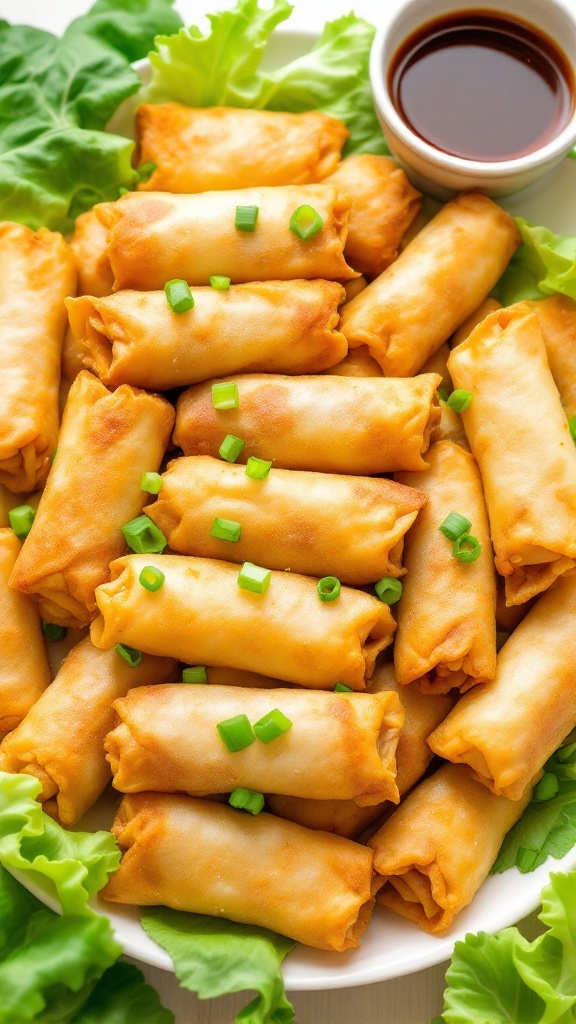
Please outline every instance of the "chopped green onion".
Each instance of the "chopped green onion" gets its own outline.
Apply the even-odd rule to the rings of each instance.
[[[165,292],[168,303],[172,311],[179,314],[188,311],[194,307],[194,300],[188,284],[185,280],[179,279],[172,279],[165,284]]]
[[[167,539],[163,533],[146,515],[142,515],[128,522],[121,528],[127,544],[135,553],[161,553],[167,545]]]
[[[157,163],[151,161],[141,164],[136,170],[140,184],[141,183],[147,183],[150,179],[158,167]]]
[[[539,851],[532,850],[527,848],[519,847],[516,857],[516,865],[522,873],[530,872],[533,868],[537,859]]]
[[[511,634],[505,631],[496,631],[496,649],[497,653],[500,651],[509,638]]]
[[[210,535],[215,538],[235,543],[239,541],[241,536],[241,524],[235,521],[228,520],[220,517],[216,517],[210,531]]]
[[[53,642],[54,641],[58,641],[66,637],[67,633],[67,629],[62,626],[42,620],[42,632],[47,641]]]
[[[206,667],[202,666],[193,666],[182,669],[182,682],[189,683],[205,684],[208,682],[207,677]]]
[[[397,603],[400,599],[402,594],[402,583],[397,579],[390,577],[384,577],[375,584],[376,594],[383,603],[390,605]]]
[[[468,532],[471,527],[471,522],[457,512],[451,512],[439,527],[439,529],[449,540],[456,541],[460,537]]]
[[[352,688],[349,687],[342,683],[337,683],[334,687],[333,692],[354,692]]]
[[[263,809],[265,802],[263,794],[243,788],[236,788],[229,796],[229,804],[236,809],[243,810],[255,815],[259,814]]]
[[[255,740],[255,735],[249,720],[245,714],[240,714],[227,720],[225,720],[217,724],[218,733],[230,752],[237,752],[251,745]]]
[[[50,461],[51,465],[53,464],[57,454],[58,448],[56,447],[54,451],[50,457]]]
[[[558,793],[559,787],[559,782],[557,776],[553,773],[546,773],[535,786],[532,799],[537,802],[544,802],[550,800]]]
[[[120,197],[121,197],[126,194],[128,194],[131,190],[128,188],[124,186],[120,186],[118,190],[119,196]]]
[[[573,441],[576,445],[576,415],[575,415],[568,418],[569,431]]]
[[[460,413],[469,407],[473,399],[473,395],[465,389],[456,389],[449,396],[446,403],[451,409],[457,413]]]
[[[331,602],[335,600],[339,597],[341,590],[341,583],[335,576],[327,576],[319,580],[317,584],[317,590],[320,600],[324,602]]]
[[[139,582],[145,589],[151,592],[156,592],[162,587],[165,581],[165,574],[160,570],[153,566],[145,566],[139,574]]]
[[[481,552],[481,543],[474,537],[470,534],[466,533],[459,537],[454,545],[452,552],[452,556],[464,563],[471,563],[477,560]]]
[[[305,241],[317,234],[322,228],[324,223],[323,219],[320,215],[312,206],[306,204],[297,208],[291,216],[289,226],[291,231],[297,235],[300,239]]]
[[[22,538],[26,537],[30,532],[36,513],[34,509],[29,504],[23,504],[12,509],[8,512],[10,525],[17,537]]]
[[[254,232],[258,218],[259,208],[256,206],[246,206],[240,205],[236,207],[235,222],[235,226],[238,230],[246,232]]]
[[[245,443],[239,438],[231,434],[227,434],[219,449],[219,453],[222,458],[231,463],[234,463],[237,459],[245,446]]]
[[[261,594],[268,590],[271,580],[271,570],[260,567],[250,562],[244,562],[238,575],[238,586],[242,589]]]
[[[576,754],[576,743],[571,743],[571,744],[561,747],[558,753],[558,759],[560,763],[564,763],[571,762],[574,758]]]
[[[130,667],[136,667],[141,663],[142,657],[142,653],[136,649],[120,643],[115,645],[115,649],[120,656],[127,662]]]
[[[261,480],[267,477],[272,466],[272,461],[265,460],[252,456],[247,461],[245,473],[252,479],[257,480]]]
[[[161,475],[156,472],[146,472],[141,476],[140,489],[151,494],[158,494],[162,487],[163,483]]]
[[[293,725],[292,721],[288,718],[278,709],[273,709],[254,724],[253,729],[258,739],[263,743],[267,744],[280,736],[289,730]]]
[[[212,384],[212,399],[213,407],[218,410],[228,410],[234,408],[238,408],[239,404],[238,385],[234,382],[224,382]]]
[[[231,278],[221,275],[212,275],[209,280],[211,287],[217,290],[229,290],[231,283]]]

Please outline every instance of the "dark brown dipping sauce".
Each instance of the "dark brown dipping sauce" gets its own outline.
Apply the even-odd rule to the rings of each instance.
[[[570,119],[574,101],[573,76],[567,59],[553,42],[530,25],[489,12],[471,10],[459,12],[429,22],[407,39],[393,59],[389,74],[389,89],[396,109],[407,125],[424,140],[446,153],[467,159],[500,161],[519,157],[535,151],[558,135]]]

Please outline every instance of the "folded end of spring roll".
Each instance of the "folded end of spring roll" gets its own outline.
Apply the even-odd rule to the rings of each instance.
[[[103,296],[108,295],[112,292],[113,284],[113,276],[109,260],[106,253],[106,240],[107,230],[98,218],[96,212],[92,209],[76,217],[74,231],[69,244],[75,256],[78,274],[78,295]]]

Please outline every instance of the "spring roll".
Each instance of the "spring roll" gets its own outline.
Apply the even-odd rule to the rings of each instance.
[[[144,290],[163,289],[169,279],[185,279],[190,285],[208,285],[211,274],[228,276],[233,283],[269,280],[315,279],[319,278],[347,280],[358,276],[347,264],[343,252],[347,234],[351,199],[330,185],[307,185],[255,188],[187,195],[130,192],[114,203],[104,203],[96,207],[98,217],[108,229],[107,252],[114,276],[114,290],[129,288]],[[313,237],[303,241],[290,227],[291,216],[302,205],[311,205],[323,220],[323,226]],[[254,230],[240,230],[234,224],[239,207],[258,207],[257,223]]]
[[[568,417],[576,416],[576,302],[563,295],[556,294],[537,301],[528,302],[528,306],[537,317],[543,334],[549,366],[560,395],[562,404]]]
[[[272,469],[265,481],[250,479],[243,466],[205,456],[178,458],[170,463],[157,501],[147,509],[147,514],[167,537],[169,546],[175,552],[238,562],[257,562],[265,551],[266,566],[319,577],[334,575],[343,583],[361,585],[377,581],[384,576],[401,577],[403,539],[426,500],[423,493],[385,479]],[[236,542],[214,537],[211,532],[216,516],[231,521],[241,520],[241,536]]]
[[[74,233],[69,241],[76,260],[78,279],[78,294],[95,296],[99,297],[112,294],[113,280],[112,270],[106,252],[106,243],[107,229],[100,221],[94,208],[76,217]]]
[[[362,291],[367,287],[367,282],[365,277],[361,275],[361,276],[355,278],[344,283],[344,287],[346,295],[346,302],[349,301]]]
[[[50,457],[56,447],[58,432],[58,393],[62,344],[66,323],[65,297],[76,292],[76,271],[73,253],[60,234],[43,229],[35,232],[20,224],[5,222],[0,224],[0,350],[2,368],[2,387],[0,393],[0,483],[15,493],[31,491],[43,485],[50,467]]]
[[[461,692],[493,678],[496,670],[496,584],[488,521],[478,467],[472,455],[452,441],[438,441],[428,451],[430,470],[421,473],[399,474],[398,479],[408,486],[421,488],[428,501],[405,538],[405,562],[407,571],[401,600],[397,606],[397,631],[394,654],[395,671],[400,685],[418,680],[424,693],[445,693],[456,686]],[[481,543],[481,553],[474,563],[465,563],[452,555],[454,543],[439,530],[440,525],[454,510],[471,522],[470,533]]]
[[[473,769],[474,776],[497,795],[502,794],[513,800],[518,800],[526,786],[575,725],[576,717],[576,576],[562,576],[538,601],[514,631],[499,653],[497,673],[493,682],[466,695],[428,739],[432,750],[447,760],[466,763]]]
[[[76,340],[84,349],[84,364],[107,385],[114,387],[125,383],[149,389],[165,390],[236,372],[255,371],[302,374],[319,372],[337,363],[348,352],[344,336],[337,330],[339,305],[344,297],[344,289],[334,281],[269,281],[235,285],[225,292],[210,287],[194,289],[195,306],[184,313],[172,312],[163,292],[141,292],[126,290],[104,298],[81,297],[67,302],[72,332]]]
[[[418,372],[432,354],[478,306],[502,274],[519,243],[518,230],[512,218],[487,197],[479,193],[464,193],[452,200],[421,230],[396,261],[342,310],[341,327],[351,349],[365,343],[387,376],[410,376]]]
[[[341,150],[349,134],[343,122],[318,111],[297,114],[282,112],[226,107],[193,108],[177,103],[142,104],[136,111],[136,134],[140,163],[153,162],[158,166],[148,181],[139,186],[140,190],[192,193],[259,186],[302,185],[322,180],[338,167]]]
[[[475,328],[491,313],[502,308],[501,303],[493,298],[489,297],[482,302],[465,320],[454,334],[452,338],[452,347],[456,347],[461,343],[466,340]]]
[[[439,421],[440,411],[436,391],[439,378],[433,374],[402,380],[313,376],[290,377],[260,374],[237,377],[240,407],[222,412],[214,409],[210,384],[197,385],[184,392],[178,400],[174,442],[188,455],[217,455],[225,434],[232,433],[245,441],[245,447],[238,461],[243,462],[250,455],[273,461],[276,467],[358,475],[370,475],[404,469],[426,469],[427,463],[423,457],[429,446],[431,433]]]
[[[570,436],[567,419],[548,365],[543,337],[538,320],[525,303],[491,313],[450,356],[449,367],[455,387],[471,392],[475,398],[462,415],[467,438],[479,464],[489,516],[497,570],[505,579],[507,603],[520,604],[549,587],[555,578],[576,565],[576,537],[574,529],[576,510],[576,449]],[[533,423],[537,410],[538,428]]]
[[[377,654],[391,643],[395,626],[389,607],[366,593],[343,587],[337,600],[326,602],[319,600],[316,580],[293,573],[272,571],[269,589],[264,593],[253,593],[238,586],[238,565],[193,556],[167,555],[159,557],[166,582],[153,594],[138,583],[141,570],[155,560],[149,555],[130,555],[111,563],[111,582],[98,587],[96,598],[101,615],[92,625],[91,633],[94,644],[107,650],[119,642],[149,653],[174,657],[190,664],[202,664],[244,669],[318,689],[332,689],[338,681],[356,690],[365,690],[365,681],[371,677]]]
[[[347,156],[326,181],[353,198],[345,250],[346,259],[354,268],[371,277],[379,276],[397,257],[400,241],[419,211],[421,204],[421,195],[410,183],[405,173],[392,158],[368,153]]]
[[[217,667],[215,666],[206,666],[207,683],[223,686],[254,687],[269,689],[275,687],[281,687],[285,688],[292,685],[283,681],[262,675],[258,673],[245,670],[233,669],[226,666]]]
[[[112,705],[115,700],[125,696],[132,687],[145,687],[152,683],[162,683],[177,665],[171,660],[144,656],[138,666],[132,667],[114,651],[98,651],[86,637],[70,652],[57,676],[16,729],[6,737],[0,747],[0,771],[33,775],[43,784],[39,798],[45,810],[66,826],[79,820],[98,798],[111,778],[110,768],[106,760],[103,745],[105,736],[114,726],[116,717]]]
[[[420,783],[368,843],[375,853],[374,866],[383,883],[377,898],[381,905],[416,923],[426,932],[437,934],[449,928],[457,914],[468,905],[488,875],[505,835],[516,822],[531,799],[532,786],[528,785],[517,802],[490,793],[472,778],[462,766],[444,765],[431,777]]]
[[[445,440],[452,440],[464,446],[469,450],[464,431],[462,420],[459,414],[452,410],[446,401],[453,389],[452,383],[447,366],[450,350],[447,343],[444,343],[427,361],[422,369],[422,373],[438,373],[441,378],[439,393],[442,397],[440,404],[441,413],[440,420],[432,435],[432,441]],[[360,350],[349,350],[351,354]]]
[[[161,794],[137,794],[124,797],[113,827],[123,857],[119,868],[100,895],[108,901],[137,905],[161,905],[265,927],[313,947],[341,952],[358,946],[360,937],[368,924],[374,902],[372,894],[372,851],[342,838],[309,830],[264,813],[253,816],[209,800]]]
[[[58,452],[32,527],[12,573],[10,585],[33,598],[38,603],[43,618],[51,622],[78,628],[88,624],[96,613],[95,588],[108,578],[109,563],[126,549],[121,527],[140,513],[148,495],[139,488],[143,472],[158,470],[168,442],[174,416],[172,407],[163,399],[124,385],[112,394],[90,373],[83,371],[75,380],[69,394],[59,439]]]
[[[324,371],[325,374],[346,376],[353,377],[383,377],[383,373],[379,364],[373,359],[368,350],[367,346],[362,346],[348,351],[347,355],[336,365]]]
[[[11,529],[0,527],[0,735],[15,728],[39,698],[51,680],[49,664],[37,608],[30,599],[12,590],[7,584],[21,547],[20,542]]]

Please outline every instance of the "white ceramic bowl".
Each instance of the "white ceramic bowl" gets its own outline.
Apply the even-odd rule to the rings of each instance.
[[[511,160],[486,162],[455,157],[437,149],[414,133],[401,118],[392,101],[387,84],[387,70],[400,45],[416,30],[427,22],[448,14],[472,8],[518,18],[529,23],[556,42],[567,58],[572,67],[576,66],[576,4],[571,0],[480,0],[474,5],[457,0],[397,0],[391,5],[383,3],[378,21],[378,29],[371,52],[370,73],[376,111],[389,146],[398,161],[406,168],[417,187],[441,200],[449,199],[457,192],[478,188],[494,197],[512,194],[547,182],[576,141],[576,103],[569,122],[557,136],[545,145],[531,153]]]

